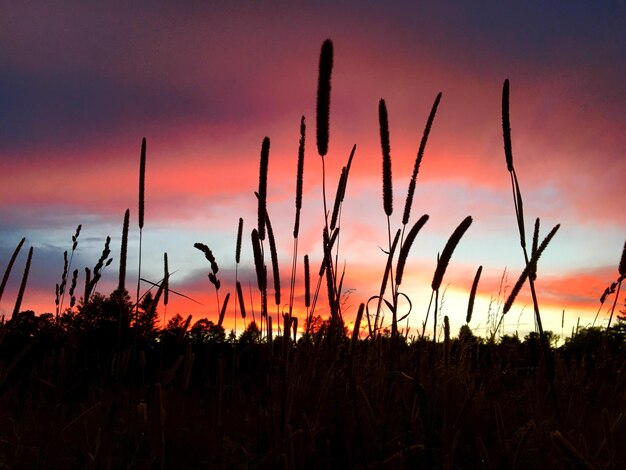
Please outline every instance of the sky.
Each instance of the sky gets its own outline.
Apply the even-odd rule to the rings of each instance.
[[[127,284],[137,283],[139,233],[137,221],[138,176],[141,139],[147,138],[145,225],[143,232],[142,277],[158,282],[163,272],[163,253],[168,253],[171,288],[196,300],[198,304],[174,295],[158,311],[167,318],[177,313],[217,321],[217,298],[207,276],[211,266],[193,244],[200,241],[212,248],[221,271],[220,301],[233,289],[238,218],[244,218],[244,241],[238,275],[259,313],[250,235],[256,221],[259,156],[263,137],[270,137],[268,210],[277,239],[283,299],[287,298],[292,256],[297,154],[301,115],[307,122],[302,219],[295,298],[297,315],[303,316],[302,257],[306,254],[319,267],[323,221],[321,160],[315,145],[315,106],[320,45],[328,37],[334,42],[329,151],[325,158],[327,191],[332,202],[339,175],[353,145],[357,145],[342,212],[339,263],[345,270],[343,306],[346,323],[351,324],[359,305],[378,292],[386,260],[387,219],[383,210],[378,102],[385,99],[389,115],[394,201],[391,230],[400,228],[406,190],[426,119],[438,92],[442,97],[419,173],[411,223],[425,213],[430,217],[411,249],[402,288],[413,304],[408,322],[412,335],[420,329],[428,308],[437,256],[458,224],[469,214],[475,220],[457,248],[444,278],[441,314],[450,316],[453,335],[464,322],[469,290],[478,265],[484,266],[471,326],[481,336],[487,333],[524,266],[502,141],[501,102],[503,80],[510,79],[513,155],[524,201],[527,232],[539,216],[542,238],[558,222],[561,228],[538,262],[537,291],[545,327],[559,334],[593,322],[602,292],[615,278],[626,235],[624,137],[626,133],[626,6],[621,1],[519,2],[302,2],[122,2],[36,1],[1,3],[0,66],[0,268],[3,272],[19,239],[27,237],[0,305],[0,314],[11,314],[29,246],[35,249],[22,310],[54,311],[55,285],[62,278],[64,250],[70,250],[76,225],[83,224],[71,267],[79,269],[79,287],[84,281],[84,268],[95,266],[107,236],[111,236],[112,261],[97,289],[108,294],[116,287],[123,213],[131,209]],[[523,334],[534,328],[531,297],[526,287],[504,319],[504,332]],[[226,328],[241,328],[232,300],[225,321]],[[329,307],[322,299],[315,313],[327,316]],[[609,300],[598,316],[606,324]]]

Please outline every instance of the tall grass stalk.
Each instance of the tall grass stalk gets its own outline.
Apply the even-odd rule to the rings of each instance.
[[[111,253],[110,246],[111,237],[107,235],[103,250],[100,257],[93,270],[91,271],[86,268],[86,281],[85,294],[83,300],[84,305],[89,302],[91,297],[95,291],[97,285],[102,276],[104,269],[112,263],[113,259],[108,257]]]
[[[227,293],[224,299],[224,301],[219,314],[217,326],[218,326],[218,329],[222,327],[223,322],[229,301],[230,297],[230,293]]]
[[[84,287],[83,300],[83,304],[87,303],[89,299],[91,290],[91,278],[92,274],[90,269],[87,267],[85,267],[85,278]]]
[[[607,330],[607,332],[610,327],[611,323],[614,313],[617,302],[620,292],[622,281],[625,278],[621,276],[617,286],[617,289],[613,304],[611,308],[610,314],[606,329]]]
[[[334,323],[338,320],[339,314],[339,301],[335,287],[335,276],[333,271],[332,250],[331,241],[326,227],[323,232],[324,255],[324,259],[326,278],[331,319],[332,323]]]
[[[265,221],[267,210],[266,206],[267,202],[267,178],[270,141],[268,137],[264,137],[262,144],[260,159],[259,184],[258,195],[258,225],[257,229],[259,234],[259,238],[262,242],[265,238],[266,225]]]
[[[617,287],[617,282],[612,282],[605,290],[601,296],[600,299],[600,304],[597,311],[592,324],[592,327],[595,326],[596,321],[603,306],[608,296],[614,294]]]
[[[328,249],[330,255],[329,259],[324,258],[323,265],[330,277],[326,279],[332,280],[332,283],[328,283],[328,287],[332,289],[333,298],[335,299],[338,316],[337,317],[342,318],[340,301],[343,279],[343,275],[345,272],[345,266],[340,279],[338,279],[339,254],[341,217],[343,204],[345,197],[350,170],[356,149],[356,145],[354,145],[350,153],[347,164],[343,167],[341,173],[337,187],[332,213],[330,226],[326,228],[330,238],[330,245]]]
[[[626,242],[624,242],[624,247],[622,250],[622,255],[619,261],[619,264],[617,268],[617,272],[619,273],[620,277],[621,278],[622,278],[626,277]]]
[[[328,39],[323,42],[321,49],[318,72],[318,83],[316,107],[316,137],[317,149],[322,161],[322,192],[324,216],[324,225],[326,230],[328,230],[328,215],[326,193],[325,157],[328,151],[331,82],[333,63],[334,50],[332,41]]]
[[[379,102],[379,121],[381,145],[383,159],[382,160],[383,201],[384,211],[388,218],[392,215],[393,211],[392,175],[391,159],[390,152],[390,143],[388,117],[385,101],[382,98]],[[391,239],[391,235],[389,233],[389,239]]]
[[[365,303],[360,303],[355,320],[351,339],[350,350],[350,358],[351,356],[350,362],[352,365],[352,359],[354,355],[357,343],[359,339],[360,335],[360,328],[363,315],[365,307]]]
[[[347,164],[342,169],[338,184],[334,203],[329,231],[333,237],[337,236],[337,240],[334,246],[335,254],[335,266],[339,266],[339,241],[341,221],[342,210],[347,188],[348,180],[352,163],[356,150],[356,143],[350,153]],[[335,278],[335,288],[337,288],[336,277]]]
[[[59,315],[61,304],[61,299],[64,295],[67,280],[68,268],[68,254],[65,250],[63,254],[64,262],[64,266],[61,280],[61,284],[56,284],[55,293],[56,317],[58,319]]]
[[[117,293],[120,300],[124,298],[126,294],[125,282],[126,276],[127,250],[130,212],[128,208],[125,212],[122,231],[120,254],[120,260]],[[129,320],[127,317],[127,313],[120,307],[118,321],[118,344],[121,344],[122,330],[129,327]]]
[[[540,227],[540,219],[538,216],[535,221],[532,243],[531,253],[531,257],[535,254],[538,248],[538,242]],[[537,275],[536,271],[532,273],[531,274],[534,280],[536,280]]]
[[[217,276],[219,269],[217,262],[213,253],[208,246],[202,243],[197,242],[194,245],[195,248],[203,252],[206,258],[210,263],[211,267],[211,271],[208,275],[209,280],[214,286],[216,294],[217,308],[218,315],[221,310],[219,292],[221,286],[221,282]]]
[[[76,302],[76,298],[74,294],[77,283],[78,273],[78,269],[75,269],[73,272],[71,283],[69,291],[70,299],[70,310],[74,307]]]
[[[325,157],[328,152],[331,82],[334,51],[332,41],[328,38],[321,46],[318,74],[317,105],[316,110],[316,133],[317,147],[322,163],[322,193],[324,217],[324,232],[326,239],[323,239],[323,255],[324,259],[322,266],[326,271],[327,286],[329,290],[328,295],[332,321],[337,322],[340,316],[338,297],[335,274],[329,241],[333,236],[329,227],[329,212],[327,207]],[[311,311],[311,316],[315,306],[319,290],[316,290]],[[321,286],[321,274],[317,287]]]
[[[429,215],[425,214],[416,222],[410,230],[400,250],[396,271],[396,284],[400,286],[403,279],[403,275],[409,252],[417,235],[421,229],[429,219]]]
[[[15,261],[25,241],[25,237],[23,237],[18,244],[15,249],[9,261],[6,268],[1,282],[0,283],[0,302],[1,300],[12,269]]]
[[[328,225],[328,219],[326,216],[323,232],[323,258],[320,268],[318,282],[314,293],[310,311],[308,317],[312,318],[314,312],[321,287],[323,277],[325,276],[328,293],[330,311],[334,322],[342,321],[341,306],[340,300],[342,287],[343,275],[338,280],[337,273],[337,267],[339,264],[339,244],[341,212],[342,206],[345,196],[349,174],[352,162],[356,149],[356,144],[352,149],[347,163],[342,169],[336,192],[330,225]]]
[[[241,307],[240,309],[242,318],[244,321],[244,331],[246,326],[245,323],[245,307],[242,293],[241,292],[241,285],[238,278],[238,273],[240,261],[241,253],[243,230],[243,218],[239,218],[235,254],[235,281],[239,302],[235,302],[235,330],[237,330],[237,307],[238,303]]]
[[[147,314],[147,318],[153,317],[156,311],[156,309],[161,298],[168,285],[169,281],[169,275],[167,263],[167,253],[164,253],[164,278],[159,284],[157,291],[149,306]],[[165,316],[164,319],[165,322]]]
[[[311,322],[311,318],[309,309],[311,305],[310,284],[310,272],[309,259],[308,254],[304,256],[304,277],[305,299],[306,316],[305,327],[305,335],[308,336]]]
[[[508,298],[504,305],[503,311],[503,315],[507,313],[511,308],[516,297],[527,279],[531,280],[534,273],[536,273],[536,269],[537,263],[541,255],[560,227],[558,223],[543,240],[530,260],[528,265],[523,271],[510,293]]]
[[[263,317],[267,318],[267,270],[264,260],[264,253],[263,242],[265,238],[266,229],[267,203],[267,187],[270,139],[266,136],[262,142],[259,170],[259,185],[258,192],[254,192],[258,200],[257,213],[258,222],[257,229],[253,230],[252,238],[253,240],[253,250],[255,258],[255,265],[257,269],[257,278],[259,281],[259,288],[261,292],[261,330],[263,330]],[[259,274],[259,270],[262,265],[263,274]],[[263,284],[260,283],[260,277],[264,278]]]
[[[140,296],[141,270],[142,264],[142,238],[144,223],[145,197],[145,177],[146,155],[146,140],[145,136],[142,140],[140,155],[139,184],[138,207],[139,246],[138,261],[138,272],[136,292],[135,315],[135,322],[138,316],[138,312]]]
[[[122,296],[126,289],[125,285],[126,275],[127,253],[130,211],[127,209],[124,216],[121,244],[120,253],[120,261],[118,283],[118,287],[117,289]]]
[[[401,231],[398,229],[393,241],[390,245],[390,249],[388,255],[379,293],[378,295],[371,297],[368,301],[368,305],[371,300],[377,299],[377,306],[373,327],[371,324],[369,311],[367,314],[369,335],[372,339],[376,339],[377,333],[381,327],[383,319],[381,316],[381,311],[382,303],[384,300],[384,296],[392,269],[393,258],[399,241]]]
[[[76,229],[75,233],[72,237],[72,247],[71,252],[69,257],[69,261],[65,264],[64,271],[62,278],[62,282],[63,288],[60,288],[60,304],[57,313],[57,319],[58,317],[58,313],[63,311],[64,300],[65,292],[65,287],[67,276],[71,269],[74,254],[77,248],[78,243],[78,239],[82,226],[83,225],[79,224]]]
[[[617,288],[615,298],[612,306],[611,311],[606,329],[608,333],[611,323],[619,296],[621,288],[622,281],[626,278],[626,241],[624,246],[618,267],[619,278],[616,282],[617,284]]]
[[[242,289],[240,281],[236,281],[236,287],[239,304],[241,317],[244,321],[244,330],[246,327],[245,321],[246,317],[245,301],[244,301]]]
[[[33,252],[33,247],[30,247],[27,258],[25,267],[19,289],[14,308],[11,319],[17,318],[18,313],[19,314],[27,282],[29,274]]]
[[[469,324],[471,320],[473,311],[476,294],[478,285],[482,271],[483,266],[479,266],[475,275],[472,285],[469,298],[468,304],[468,308],[466,318],[466,323]]]
[[[300,222],[300,218],[302,206],[303,180],[304,172],[305,141],[306,135],[306,128],[305,117],[302,115],[300,125],[300,135],[298,151],[297,166],[295,209],[296,209],[295,216],[293,234],[293,249],[291,270],[288,314],[290,319],[292,317],[295,291],[295,286],[297,274],[298,254],[298,246]]]
[[[391,216],[393,212],[393,197],[392,174],[388,113],[384,99],[380,99],[378,108],[380,137],[382,156],[382,184],[383,208],[387,218],[388,249],[390,254],[385,272],[384,279],[385,285],[388,279],[392,290],[392,302],[391,306],[392,314],[392,338],[397,334],[396,298],[396,288],[394,284],[394,277],[392,263],[393,254],[392,251],[391,227]],[[374,324],[376,329],[383,299],[381,294],[385,292],[386,286],[382,286]],[[398,233],[393,245],[397,245]]]
[[[317,99],[317,110],[316,117],[317,131],[316,135],[317,139],[317,147],[319,155],[323,157],[328,153],[329,132],[330,96],[331,88],[331,77],[333,65],[333,44],[331,40],[327,38],[322,45],[320,55],[318,80]]]
[[[258,230],[256,228],[252,230],[251,237],[255,266],[255,270],[257,278],[257,283],[261,296],[261,325],[262,327],[263,318],[267,316],[266,293],[266,286],[267,272],[263,257],[263,254]]]
[[[436,341],[437,317],[439,297],[439,290],[443,280],[444,275],[453,253],[460,240],[472,223],[472,217],[468,216],[462,221],[449,238],[439,258],[431,286],[435,296],[433,340]]]
[[[273,230],[268,213],[266,212],[265,218],[268,238],[270,249],[270,253],[272,268],[275,301],[278,315],[280,314],[281,294],[280,274],[279,269],[278,257],[275,238]]]
[[[502,96],[502,114],[503,134],[505,157],[507,168],[510,174],[514,204],[520,240],[526,266],[528,266],[530,261],[526,246],[525,228],[523,206],[523,201],[518,181],[514,167],[513,160],[511,137],[511,131],[509,113],[509,83],[508,79],[504,81]],[[531,294],[533,299],[533,303],[535,316],[535,321],[540,334],[542,343],[545,342],[545,335],[543,329],[539,307],[534,284],[534,280],[531,275],[530,284]],[[545,351],[550,348],[544,348]]]
[[[342,170],[337,188],[331,219],[330,228],[331,233],[337,225],[341,206],[345,192],[346,185],[347,181],[347,171],[345,165]]]
[[[170,289],[169,288],[169,279],[170,275],[169,268],[168,257],[167,253],[164,253],[164,277],[162,282],[163,288],[163,296],[164,298],[163,302],[164,306],[163,313],[163,324],[165,327],[166,323],[167,313],[167,309],[169,298]]]
[[[529,272],[529,284],[532,298],[536,324],[539,332],[542,349],[546,364],[546,371],[551,393],[554,403],[556,413],[560,420],[560,413],[558,401],[554,387],[554,380],[555,368],[553,356],[545,334],[543,328],[535,286],[535,281],[529,256],[526,247],[523,202],[520,188],[513,162],[510,119],[509,116],[509,81],[506,79],[503,86],[502,99],[502,116],[503,134],[505,157],[507,168],[510,174],[514,204],[520,239],[520,244],[523,252],[526,268]]]
[[[316,308],[323,280],[324,280],[327,267],[327,261],[326,252],[331,253],[340,231],[338,229],[334,231],[332,236],[331,236],[328,249],[323,234],[322,238],[323,244],[323,255],[318,274],[318,280],[311,299],[310,300],[309,318],[312,319]],[[331,291],[334,297],[334,286]],[[329,293],[329,299],[331,296]],[[323,231],[324,234],[325,229]]]
[[[410,213],[413,200],[416,183],[416,179],[418,175],[427,142],[437,109],[443,93],[438,93],[432,107],[425,127],[417,154],[412,175],[409,184],[403,215],[402,223],[405,227],[408,223],[410,218]]]

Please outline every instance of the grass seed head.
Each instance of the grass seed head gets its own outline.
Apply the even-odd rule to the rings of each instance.
[[[396,284],[399,285],[401,284],[406,261],[408,257],[409,251],[418,233],[428,220],[429,216],[425,214],[418,220],[410,230],[401,248],[400,253],[398,258],[398,262],[396,270]]]
[[[331,77],[333,65],[333,44],[329,38],[322,43],[319,65],[318,85],[317,96],[317,111],[316,115],[317,131],[316,135],[318,152],[322,158],[328,153],[329,131],[330,95],[331,91]]]
[[[260,241],[259,234],[257,229],[253,229],[251,234],[251,238],[255,265],[255,269],[257,277],[257,283],[260,291],[264,291],[266,286],[266,273]]]
[[[13,266],[16,259],[25,241],[25,237],[21,239],[21,240],[16,247],[13,253],[5,270],[5,272],[1,282],[0,283],[0,301],[2,296]]]
[[[472,223],[472,217],[468,216],[458,226],[450,237],[444,248],[438,261],[437,265],[431,286],[434,291],[437,291],[440,287],[446,270],[453,253],[457,245],[464,234]]]
[[[241,248],[242,242],[243,222],[243,218],[239,218],[237,237],[236,247],[235,260],[238,265],[240,262]]]
[[[626,277],[626,242],[625,242],[620,261],[618,269],[620,276],[625,277]]]
[[[125,289],[126,270],[127,258],[127,246],[128,242],[129,220],[129,209],[127,209],[124,216],[122,235],[120,254],[120,265],[119,269],[118,290],[121,294]]]
[[[265,240],[265,224],[267,195],[267,181],[268,165],[270,142],[269,137],[263,139],[260,159],[259,182],[259,189],[257,194],[258,198],[258,224],[259,240]]]
[[[406,198],[402,221],[403,225],[407,225],[409,221],[411,208],[416,184],[416,179],[420,169],[421,163],[430,131],[442,94],[440,91],[437,96],[433,105],[424,130],[415,162],[414,167],[407,194],[407,198]]]
[[[305,254],[304,259],[304,265],[305,287],[305,307],[309,308],[310,304],[310,275],[309,256]]]
[[[470,323],[472,316],[474,304],[477,288],[479,282],[483,267],[479,266],[474,279],[471,289],[468,304],[468,308],[466,318],[466,323]]]
[[[503,133],[505,156],[508,172],[514,172],[511,139],[511,132],[509,114],[509,81],[506,79],[503,86],[502,97],[502,119]]]
[[[163,282],[164,288],[163,293],[164,301],[164,305],[167,306],[169,297],[169,276],[168,257],[167,253],[164,253],[164,275]]]
[[[383,158],[383,164],[382,168],[383,174],[383,200],[384,210],[387,216],[391,216],[393,211],[392,180],[389,130],[387,109],[386,108],[385,102],[382,98],[379,103],[379,121],[381,145]]]
[[[276,305],[280,305],[281,299],[280,279],[278,258],[276,244],[274,234],[270,220],[268,215],[266,212],[266,223],[270,248],[270,253],[272,265],[273,279],[274,283],[275,295],[275,299]]]
[[[510,293],[508,298],[505,303],[503,309],[503,314],[506,314],[511,308],[516,297],[530,274],[536,271],[536,265],[541,255],[560,227],[558,223],[548,234],[539,246],[520,276]]]
[[[300,221],[300,214],[302,206],[303,181],[304,163],[305,134],[306,130],[305,117],[301,116],[300,133],[300,137],[298,153],[297,173],[296,190],[296,196],[295,200],[296,212],[293,234],[293,238],[298,238]]]
[[[145,176],[146,154],[146,140],[145,136],[142,140],[141,148],[140,161],[139,186],[139,192],[138,215],[138,222],[140,230],[143,229],[144,223],[144,214],[145,192]]]
[[[219,270],[219,268],[217,264],[214,256],[212,252],[207,245],[198,242],[194,243],[194,247],[204,253],[207,260],[210,262],[211,266],[212,273],[216,275]]]
[[[242,289],[241,284],[238,280],[236,283],[236,287],[237,293],[240,309],[242,319],[245,319],[246,317],[245,301],[244,301]]]

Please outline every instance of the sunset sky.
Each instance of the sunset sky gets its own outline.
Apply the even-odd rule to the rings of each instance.
[[[329,198],[333,198],[339,175],[353,145],[357,145],[343,210],[339,260],[345,267],[345,319],[350,324],[359,304],[377,293],[386,260],[387,224],[382,202],[378,101],[384,97],[389,113],[395,208],[391,230],[399,229],[407,186],[428,113],[438,92],[443,94],[418,178],[412,221],[424,214],[431,216],[412,248],[402,288],[413,301],[410,323],[414,331],[425,318],[436,259],[455,227],[469,214],[475,220],[456,250],[444,279],[445,295],[441,314],[450,316],[454,335],[464,320],[469,289],[478,265],[484,267],[471,327],[480,335],[497,309],[499,285],[506,268],[509,290],[524,267],[502,142],[501,97],[503,80],[510,79],[513,153],[523,195],[527,229],[532,234],[533,220],[540,216],[542,238],[558,222],[562,227],[539,261],[537,289],[546,327],[561,335],[561,311],[566,310],[564,331],[593,322],[603,289],[619,276],[617,269],[626,236],[626,111],[626,6],[621,1],[521,2],[393,2],[393,6],[379,2],[125,2],[35,1],[2,4],[0,87],[0,273],[21,237],[27,237],[0,305],[0,314],[11,314],[29,246],[34,246],[33,265],[21,310],[54,311],[54,288],[63,271],[63,256],[79,223],[83,227],[71,269],[79,268],[79,287],[84,280],[84,267],[93,268],[109,234],[113,260],[97,290],[108,294],[116,285],[123,214],[131,208],[128,284],[134,294],[138,255],[137,198],[141,138],[147,138],[146,199],[142,275],[156,281],[163,275],[163,253],[168,252],[172,288],[202,302],[203,306],[172,296],[166,313],[217,319],[215,292],[207,277],[210,266],[193,242],[207,243],[220,265],[221,297],[232,290],[237,222],[244,218],[244,242],[239,277],[257,293],[249,232],[255,227],[259,156],[263,137],[270,137],[268,209],[277,239],[284,299],[289,283],[300,116],[305,115],[307,131],[299,273],[303,255],[309,253],[316,274],[321,257],[321,161],[315,146],[315,104],[320,46],[327,37],[334,42],[329,154],[325,157]],[[504,321],[506,333],[533,329],[532,303],[526,287]],[[299,277],[296,299],[301,303],[303,286]],[[327,314],[327,303],[321,302],[316,313]],[[234,327],[231,308],[225,326]],[[600,317],[606,325],[606,305]]]

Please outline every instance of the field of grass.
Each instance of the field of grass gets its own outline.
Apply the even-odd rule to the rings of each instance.
[[[469,214],[456,228],[440,253],[431,284],[432,296],[419,333],[410,337],[400,326],[405,319],[397,305],[410,299],[401,291],[406,260],[429,216],[411,217],[411,209],[420,166],[441,98],[437,94],[425,126],[406,197],[401,227],[392,229],[393,194],[388,117],[384,99],[378,103],[382,157],[382,202],[387,219],[387,261],[378,293],[360,305],[351,331],[343,320],[343,270],[340,255],[341,214],[356,145],[343,167],[332,203],[326,187],[325,161],[329,139],[333,43],[325,40],[320,56],[315,142],[321,163],[324,213],[320,228],[323,262],[317,271],[298,251],[304,152],[308,139],[305,117],[301,120],[291,272],[281,285],[276,245],[267,204],[269,137],[261,143],[256,227],[245,238],[241,218],[234,244],[238,270],[242,243],[252,244],[259,300],[258,323],[236,277],[234,294],[224,293],[218,264],[209,246],[197,242],[195,246],[208,262],[208,277],[217,297],[218,311],[212,320],[175,317],[161,330],[156,327],[160,304],[166,306],[171,295],[167,252],[162,279],[152,287],[141,281],[141,242],[144,208],[146,141],[141,144],[138,217],[140,234],[139,271],[135,295],[131,296],[125,280],[130,211],[124,215],[118,286],[109,296],[96,292],[103,270],[112,263],[109,237],[93,269],[86,268],[79,288],[79,270],[72,270],[72,259],[79,242],[81,226],[77,228],[56,289],[56,313],[38,315],[21,309],[32,257],[31,247],[13,312],[0,326],[0,468],[624,468],[626,461],[626,349],[626,312],[619,316],[621,283],[626,277],[626,246],[617,267],[615,281],[601,297],[613,301],[609,328],[579,328],[557,349],[549,331],[544,331],[534,284],[541,282],[539,261],[560,227],[556,225],[541,238],[538,218],[528,246],[522,192],[514,167],[509,117],[509,81],[503,85],[502,116],[505,164],[510,174],[517,233],[526,267],[506,299],[496,321],[502,321],[525,282],[531,287],[536,330],[525,337],[493,335],[487,338],[475,337],[469,326],[482,267],[477,267],[467,312],[467,325],[453,338],[447,317],[438,319],[442,283],[455,250],[474,221]],[[223,325],[226,309],[234,307],[247,325],[245,333],[227,335]],[[294,315],[294,293],[299,282],[304,287],[306,319]],[[17,256],[25,241],[20,241],[6,268],[0,289],[0,301]],[[441,342],[434,333],[443,329]]]

